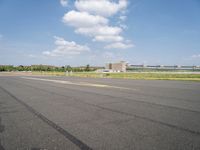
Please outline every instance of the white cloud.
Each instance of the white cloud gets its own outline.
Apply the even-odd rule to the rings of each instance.
[[[118,27],[104,26],[95,26],[90,28],[86,28],[82,27],[84,28],[79,28],[75,30],[75,32],[81,34],[90,36],[105,35],[109,36],[110,35],[119,35],[122,31],[122,29]]]
[[[118,4],[113,1],[109,0],[76,0],[75,5],[76,8],[80,11],[86,11],[92,14],[95,14],[103,16],[111,16],[115,14],[120,11],[124,11],[122,10],[126,9],[127,5],[127,0],[119,0]]]
[[[118,43],[113,43],[106,46],[105,45],[105,49],[126,49],[134,47],[134,45],[129,43],[128,43],[116,42]]]
[[[122,21],[125,21],[127,17],[128,16],[122,15],[120,17],[119,15],[119,19]]]
[[[63,22],[69,25],[76,27],[92,27],[98,25],[104,25],[108,24],[108,19],[105,18],[101,16],[96,15],[92,15],[86,12],[80,12],[72,10],[65,14],[63,18]]]
[[[192,55],[192,58],[200,58],[200,54],[194,54],[196,55]]]
[[[44,50],[43,55],[50,56],[62,56],[73,55],[82,54],[80,53],[90,51],[90,48],[88,46],[84,45],[80,45],[76,43],[73,41],[70,42],[63,39],[64,38],[59,37],[55,37],[55,42],[56,48],[52,51],[45,51]]]
[[[106,48],[120,48],[124,49],[129,48],[134,46],[131,44],[124,44],[125,39],[120,35],[123,31],[123,29],[127,29],[127,26],[123,23],[121,22],[126,19],[126,15],[125,15],[127,4],[127,0],[115,0],[117,1],[111,0],[76,0],[75,2],[75,6],[77,10],[72,10],[66,13],[63,17],[63,22],[66,24],[75,28],[75,33],[91,37],[93,42],[107,42],[112,43],[114,42],[116,44],[111,44],[106,46]],[[107,17],[109,17],[117,13],[120,12],[120,14],[118,18],[119,22],[118,21],[118,26],[114,26],[110,25],[109,21],[111,20]]]
[[[118,36],[112,35],[98,35],[94,37],[93,41],[107,42],[111,42],[115,41],[116,42],[122,41],[125,39],[121,36],[117,35]]]
[[[79,28],[74,31],[79,34],[84,34],[82,35],[93,37],[93,41],[107,42],[111,42],[122,41],[123,39],[124,38],[119,35],[122,31],[122,29],[118,27],[104,26],[93,26],[95,27],[87,28]]]
[[[60,4],[64,7],[66,7],[68,5],[68,1],[66,0],[60,0]]]
[[[2,33],[1,35],[0,33],[0,39],[4,38],[3,37]]]

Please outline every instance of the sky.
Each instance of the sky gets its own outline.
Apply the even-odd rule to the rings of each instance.
[[[86,64],[101,66],[109,62],[117,62],[123,60],[131,64],[160,65],[200,65],[200,0],[0,0],[0,64],[21,65],[41,64],[62,66],[66,65],[77,66],[88,65]]]

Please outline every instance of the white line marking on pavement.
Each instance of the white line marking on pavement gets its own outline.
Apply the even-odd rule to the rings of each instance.
[[[102,84],[97,84],[85,82],[74,82],[68,81],[58,80],[46,79],[38,78],[26,77],[22,77],[20,78],[34,80],[47,81],[56,83],[67,84],[72,85],[87,86],[95,87],[106,88],[113,88],[118,89],[131,90],[135,90],[137,89],[133,89],[124,87],[113,86]]]

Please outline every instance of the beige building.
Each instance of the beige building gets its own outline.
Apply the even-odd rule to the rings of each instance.
[[[110,63],[106,64],[106,69],[112,72],[126,72],[126,67],[127,65],[125,61],[122,61],[118,63]]]

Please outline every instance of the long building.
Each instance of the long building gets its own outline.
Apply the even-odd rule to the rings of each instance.
[[[167,65],[169,66],[165,65],[130,65],[129,64],[128,69],[150,69],[165,70],[195,70],[193,71],[198,70],[200,70],[200,66],[185,66],[173,65],[171,66]]]

